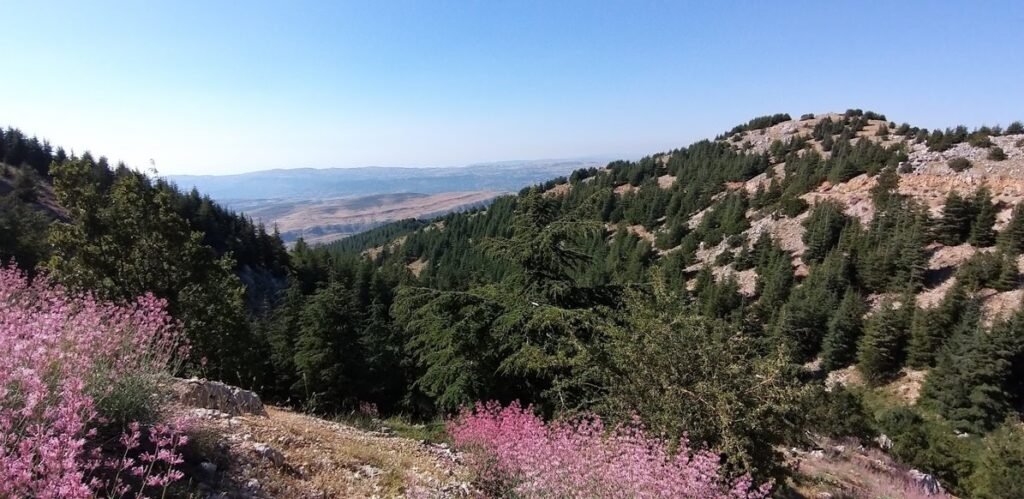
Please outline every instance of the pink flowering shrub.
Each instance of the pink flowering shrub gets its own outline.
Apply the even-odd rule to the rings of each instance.
[[[487,493],[528,497],[663,498],[761,498],[769,496],[770,484],[756,488],[747,477],[732,481],[723,478],[718,455],[708,451],[690,449],[686,440],[681,440],[675,452],[670,452],[664,440],[647,435],[639,421],[609,429],[604,427],[600,418],[593,416],[546,424],[529,409],[514,403],[506,407],[493,403],[477,404],[474,410],[464,410],[448,427],[456,446],[468,452],[480,485]]]
[[[178,450],[186,441],[176,425],[132,425],[126,429],[118,426],[120,416],[139,412],[133,405],[151,406],[158,403],[151,392],[131,403],[124,402],[125,383],[131,380],[155,379],[183,354],[184,342],[180,327],[164,312],[165,303],[149,294],[128,305],[116,305],[65,290],[41,276],[31,282],[15,268],[0,266],[0,455],[0,497],[73,498],[95,496],[122,497],[133,491],[141,495],[147,487],[163,487],[181,476],[173,467],[181,461]],[[106,437],[112,432],[118,443],[110,443]],[[135,384],[146,389],[155,383]]]

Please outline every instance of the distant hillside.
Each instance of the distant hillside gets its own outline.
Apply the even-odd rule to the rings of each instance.
[[[463,167],[423,168],[373,167],[317,169],[310,168],[269,170],[233,175],[173,175],[166,178],[184,189],[195,188],[219,201],[231,203],[241,200],[276,199],[322,199],[385,193],[414,193],[433,194],[449,192],[484,191],[517,191],[523,187],[567,175],[577,169],[605,165],[606,161],[585,159],[567,160],[512,161],[471,165]]]
[[[290,243],[301,237],[311,244],[329,242],[399,220],[416,219],[426,220],[452,212],[485,206],[498,196],[505,193],[490,191],[474,192],[452,192],[433,194],[408,193],[380,194],[350,198],[315,200],[266,200],[236,201],[232,206],[269,226],[275,226],[285,242]]]

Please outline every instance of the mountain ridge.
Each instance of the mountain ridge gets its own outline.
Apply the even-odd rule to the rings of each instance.
[[[228,203],[240,200],[269,199],[319,199],[363,195],[405,192],[428,194],[464,191],[517,191],[523,187],[569,174],[575,169],[604,165],[603,161],[591,159],[553,159],[480,163],[455,167],[380,167],[275,169],[227,175],[169,175],[164,177],[186,189],[194,187],[216,199]]]

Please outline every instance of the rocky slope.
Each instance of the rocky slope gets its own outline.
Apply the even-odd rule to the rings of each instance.
[[[868,125],[857,134],[856,141],[869,140],[886,145],[905,144],[909,159],[899,166],[899,192],[925,204],[933,216],[939,215],[949,192],[969,195],[982,186],[987,186],[999,208],[996,230],[1005,225],[1014,206],[1024,200],[1024,135],[991,136],[991,147],[1000,147],[1007,157],[999,162],[988,158],[990,147],[975,147],[964,141],[943,152],[930,151],[925,144],[895,133],[895,124],[881,120],[869,120]],[[831,113],[805,119],[789,120],[763,129],[746,131],[720,139],[737,149],[761,153],[768,151],[773,142],[805,138],[815,150],[827,158],[830,154],[811,134],[816,124],[827,118],[838,121],[843,115]],[[846,213],[868,224],[875,213],[869,190],[876,185],[876,177],[860,175],[845,182],[834,185],[825,181],[818,188],[800,197],[811,205],[826,200],[836,200],[846,206]],[[792,217],[765,214],[752,210],[746,214],[752,225],[745,233],[751,244],[765,230],[793,255],[798,277],[807,271],[800,257],[804,250],[802,223],[808,212]],[[929,269],[928,287],[917,299],[925,307],[938,303],[952,284],[952,271],[979,250],[967,244],[951,247],[934,244]],[[1001,293],[987,289],[981,293],[988,320],[1011,313],[1019,308],[1023,291],[1019,289]],[[756,273],[731,271],[730,266],[715,268],[718,278],[733,275],[737,277],[742,290],[752,294]],[[727,246],[724,242],[716,247],[703,247],[698,253],[699,262],[693,268],[710,265]],[[731,189],[743,189],[752,194],[770,182],[768,175],[762,174],[746,182],[727,186]],[[958,172],[950,168],[947,161],[959,157],[971,160],[971,168]],[[774,165],[773,174],[780,178],[785,175],[784,162]],[[691,218],[690,227],[696,227],[700,222],[703,211]],[[883,125],[891,129],[888,135],[877,135]]]
[[[254,393],[211,381],[193,379],[175,381],[174,386],[178,399],[177,412],[192,422],[193,453],[188,458],[190,479],[198,496],[213,498],[334,498],[357,497],[466,497],[472,494],[460,455],[445,445],[399,437],[383,426],[380,431],[368,431],[276,407],[263,405]]]

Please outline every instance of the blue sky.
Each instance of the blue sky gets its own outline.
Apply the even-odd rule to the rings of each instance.
[[[1004,123],[1024,117],[1024,2],[881,2],[662,2],[630,1],[314,2],[144,1],[108,2],[0,0],[5,50],[0,63],[0,122],[64,145],[144,167],[153,157],[161,174],[237,172],[278,167],[431,166],[498,160],[596,156],[638,156],[684,145],[761,114],[819,112],[857,107],[884,112],[892,119],[929,127]]]

